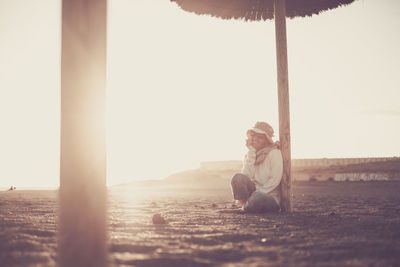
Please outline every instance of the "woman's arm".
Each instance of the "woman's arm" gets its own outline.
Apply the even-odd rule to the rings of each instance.
[[[254,164],[256,159],[256,151],[253,147],[249,146],[249,150],[245,157],[243,164],[243,167],[241,173],[245,175],[251,179],[254,177],[255,172],[255,168]]]
[[[270,165],[270,169],[271,171],[267,178],[267,182],[262,185],[260,189],[262,190],[262,192],[268,193],[272,191],[280,184],[283,173],[283,161],[281,151],[278,149],[273,149],[268,155],[263,164],[267,164]]]

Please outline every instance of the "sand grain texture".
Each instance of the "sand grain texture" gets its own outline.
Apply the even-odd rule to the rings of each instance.
[[[307,182],[297,183],[293,185],[294,210],[292,214],[279,213],[275,214],[242,214],[232,201],[229,187],[213,190],[156,187],[137,189],[116,187],[109,190],[109,245],[111,266],[328,266],[399,266],[400,258],[400,182]],[[0,266],[56,266],[56,237],[57,193],[53,191],[15,191],[0,193]],[[158,213],[169,223],[157,225],[152,223],[152,216]]]

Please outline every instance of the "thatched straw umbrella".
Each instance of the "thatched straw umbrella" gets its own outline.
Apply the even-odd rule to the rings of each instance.
[[[274,19],[274,0],[171,0],[172,2],[176,2],[183,10],[201,15],[209,15],[223,19],[242,19],[246,21],[254,21]],[[288,0],[284,1],[276,1],[277,3],[286,4],[286,17],[290,18],[311,16],[327,10],[334,9],[340,6],[352,3],[355,0]]]
[[[169,0],[177,3],[183,10],[201,15],[205,14],[224,19],[240,19],[254,21],[275,19],[276,42],[277,64],[277,72],[279,115],[279,127],[281,147],[284,164],[284,170],[282,180],[280,187],[281,195],[281,204],[284,211],[292,212],[291,193],[291,164],[290,141],[290,124],[289,101],[288,75],[287,58],[286,23],[286,17],[290,18],[312,16],[324,11],[336,8],[340,6],[352,3],[355,0]]]

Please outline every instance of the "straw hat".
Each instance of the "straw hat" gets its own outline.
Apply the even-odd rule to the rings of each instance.
[[[273,128],[267,123],[265,122],[257,122],[254,127],[248,130],[248,134],[249,136],[249,132],[254,132],[260,134],[264,134],[271,143],[275,143],[274,142],[272,139],[274,132]]]

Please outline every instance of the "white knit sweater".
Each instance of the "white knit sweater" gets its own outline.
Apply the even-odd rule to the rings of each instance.
[[[279,202],[279,193],[277,188],[280,183],[283,173],[283,161],[281,152],[279,149],[275,149],[271,150],[264,161],[258,165],[254,165],[256,158],[256,150],[252,147],[251,147],[245,157],[243,164],[242,174],[246,175],[255,182],[256,186],[256,190],[264,193],[272,195]]]

